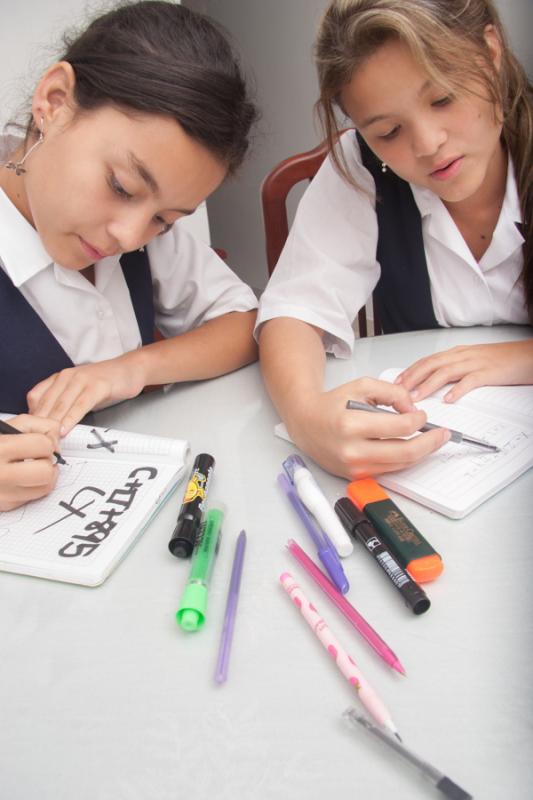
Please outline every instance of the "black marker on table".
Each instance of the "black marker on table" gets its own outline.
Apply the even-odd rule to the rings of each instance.
[[[345,497],[338,500],[335,504],[335,510],[346,530],[353,537],[359,539],[401,594],[407,606],[417,615],[422,614],[430,608],[430,601],[423,589],[419,586],[399,564],[380,539],[379,534],[365,514],[359,510],[349,498]]]
[[[12,435],[15,434],[20,434],[25,433],[17,429],[12,426],[6,422],[0,419],[0,434]],[[54,451],[53,454],[56,459],[58,464],[66,465],[67,463],[59,453]]]
[[[188,558],[191,554],[195,544],[202,521],[204,506],[212,473],[215,463],[213,456],[205,453],[198,455],[195,460],[179,513],[177,523],[169,542],[168,546],[171,553],[180,558]]]

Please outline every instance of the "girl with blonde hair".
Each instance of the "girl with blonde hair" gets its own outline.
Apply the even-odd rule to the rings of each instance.
[[[317,34],[316,55],[320,86],[319,110],[331,152],[301,201],[289,238],[260,304],[257,326],[263,372],[269,391],[295,443],[329,471],[349,477],[397,469],[414,463],[440,447],[449,437],[444,429],[403,440],[422,426],[425,417],[412,403],[451,381],[455,384],[445,397],[450,403],[481,384],[533,384],[533,340],[461,347],[426,357],[405,370],[394,386],[364,377],[330,391],[323,391],[325,352],[346,357],[353,347],[352,320],[374,291],[384,333],[452,326],[527,324],[533,319],[533,109],[531,84],[508,46],[501,22],[491,0],[334,0],[326,11]],[[394,406],[400,415],[373,415],[345,410],[348,398]],[[347,116],[356,128],[338,136]]]

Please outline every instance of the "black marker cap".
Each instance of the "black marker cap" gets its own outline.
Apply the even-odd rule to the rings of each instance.
[[[170,539],[168,546],[171,553],[175,556],[181,558],[188,558],[191,556],[201,523],[201,519],[194,517],[182,517],[178,522]]]

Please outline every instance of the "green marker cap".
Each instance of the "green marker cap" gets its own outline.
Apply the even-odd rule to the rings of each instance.
[[[204,625],[206,612],[208,595],[207,588],[200,584],[191,583],[187,585],[184,591],[179,609],[176,613],[176,618],[179,625],[186,631],[195,631],[200,629]]]

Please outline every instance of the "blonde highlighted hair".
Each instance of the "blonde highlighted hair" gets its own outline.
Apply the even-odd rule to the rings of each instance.
[[[502,140],[512,159],[515,170],[523,222],[522,231],[525,239],[523,277],[526,303],[531,321],[533,318],[533,88],[524,70],[508,46],[506,35],[492,0],[333,0],[323,16],[316,40],[315,53],[320,85],[320,95],[317,108],[329,145],[332,157],[342,174],[353,182],[341,153],[335,146],[339,132],[337,108],[343,111],[339,93],[360,65],[382,45],[391,39],[403,41],[431,79],[452,93],[464,93],[465,84],[480,86],[480,91],[503,115]],[[488,25],[492,27],[501,41],[502,57],[497,69],[484,34]]]

